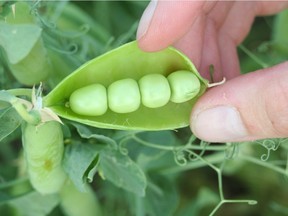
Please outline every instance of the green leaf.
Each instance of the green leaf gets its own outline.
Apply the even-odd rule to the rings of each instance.
[[[11,201],[10,204],[17,209],[21,214],[21,216],[45,216],[49,214],[58,204],[59,203],[59,199],[58,195],[52,194],[54,195],[47,195],[43,196],[36,192],[32,192],[24,196],[22,196]]]
[[[142,214],[136,214],[138,215],[142,215],[157,216],[161,215],[170,216],[174,216],[179,202],[179,196],[177,193],[176,184],[168,179],[162,176],[154,176],[152,181],[149,181],[145,197],[141,198],[139,197],[136,201],[136,213],[142,212]]]
[[[133,139],[129,140],[126,145],[130,156],[133,159],[146,171],[157,170],[163,168],[167,168],[176,164],[175,163],[173,152],[161,150],[150,146],[143,145],[140,141],[141,140],[145,142],[159,146],[167,147],[168,146],[177,146],[178,141],[173,131],[159,131],[155,132],[142,132],[135,135],[140,140],[138,141]]]
[[[33,190],[33,189],[28,178],[19,178],[11,181],[3,182],[0,185],[0,205],[11,202],[14,199],[32,192]]]
[[[203,212],[200,211],[206,207],[212,207],[210,206],[215,205],[219,202],[219,198],[217,194],[208,188],[204,187],[201,187],[199,191],[197,197],[190,202],[182,208],[180,212],[177,214],[180,216],[186,216],[195,215],[193,216],[203,215]]]
[[[3,110],[0,110],[0,123],[1,121],[0,128],[0,142],[6,137],[14,131],[19,127],[22,121],[22,119],[14,108],[10,107]]]
[[[97,130],[96,132],[92,131],[86,126],[76,123],[71,123],[77,130],[77,131],[81,137],[86,139],[90,139],[92,138],[97,140],[101,143],[109,144],[113,149],[117,149],[117,143],[112,139],[107,136],[100,134],[97,133]]]
[[[0,206],[3,202],[4,203],[11,199],[11,196],[7,195],[9,194],[3,193],[1,190],[0,192]]]
[[[98,163],[98,156],[100,149],[95,146],[96,145],[90,144],[77,143],[75,144],[71,144],[66,147],[65,150],[63,161],[63,165],[66,172],[77,188],[81,191],[85,191],[85,185],[87,182],[92,180],[92,175],[94,175],[95,171],[94,167],[96,167]]]
[[[140,196],[145,196],[145,191],[147,184],[145,175],[139,166],[132,160],[126,155],[119,153],[121,152],[110,150],[100,152],[100,158],[99,169],[104,178],[110,181],[117,186],[126,190],[134,193]]]
[[[0,22],[0,44],[4,49],[7,55],[8,59],[10,63],[15,64],[19,62],[27,56],[38,40],[40,38],[42,29],[36,25],[31,24],[11,25],[8,24],[3,22]],[[25,42],[23,42],[23,39],[25,39]]]

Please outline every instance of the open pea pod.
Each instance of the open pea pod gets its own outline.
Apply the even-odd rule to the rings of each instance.
[[[205,91],[208,85],[208,81],[204,79],[200,76],[192,62],[184,55],[174,48],[170,47],[162,51],[150,53],[141,51],[135,41],[124,45],[92,60],[83,65],[67,77],[52,90],[43,100],[44,106],[48,107],[61,117],[67,119],[96,127],[114,129],[154,130],[162,130],[179,128],[184,127],[189,125],[189,118],[191,110],[196,101]],[[166,77],[170,74],[178,70],[183,70],[191,72],[199,79],[200,85],[200,89],[197,95],[189,101],[181,103],[175,103],[170,101],[164,106],[157,108],[151,108],[145,107],[142,103],[136,111],[128,113],[118,113],[114,112],[109,109],[103,115],[97,116],[93,116],[79,115],[72,111],[69,105],[69,98],[74,91],[80,88],[93,84],[101,84],[108,89],[110,84],[122,79],[131,78],[137,81],[144,76],[150,74],[161,74]]]

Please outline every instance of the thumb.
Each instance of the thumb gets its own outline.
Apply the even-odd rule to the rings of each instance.
[[[193,109],[191,117],[191,129],[196,136],[204,140],[212,142],[232,142],[253,140],[258,139],[284,137],[288,137],[288,61],[276,66],[238,77],[229,81],[221,86],[210,89],[200,98]]]

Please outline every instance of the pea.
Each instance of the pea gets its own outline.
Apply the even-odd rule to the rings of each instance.
[[[107,110],[107,96],[106,89],[103,85],[99,84],[94,84],[79,89],[73,92],[71,96],[70,97],[70,106],[73,111],[81,115],[85,115],[94,116],[103,115]]]
[[[163,75],[159,74],[149,74],[147,75],[142,77],[139,81],[139,85],[141,94],[142,104],[147,107],[152,108],[156,108],[161,107],[165,105],[169,102],[171,93],[169,84],[167,80]]]
[[[135,111],[139,108],[141,100],[140,99],[140,93],[138,85],[136,81],[132,79],[122,79],[124,80],[119,80],[111,84],[108,88],[108,100],[109,108],[113,111],[117,113],[127,113]]]
[[[61,117],[84,124],[96,127],[114,129],[155,130],[159,130],[174,129],[188,126],[190,122],[190,113],[197,100],[206,90],[208,86],[208,81],[202,78],[193,64],[187,57],[173,47],[169,47],[158,52],[144,52],[138,48],[137,42],[133,41],[87,62],[72,73],[59,83],[48,95],[43,98],[43,102],[44,106],[49,108]],[[106,112],[101,115],[91,115],[90,111],[84,114],[78,113],[73,110],[72,106],[67,106],[71,101],[71,95],[78,90],[95,84],[102,84],[107,90],[107,96],[108,108]],[[173,78],[175,74],[168,79],[170,74],[178,73],[180,71],[184,71],[185,78]],[[184,90],[180,87],[185,85]],[[191,78],[190,81],[185,80]],[[86,98],[85,93],[83,98]]]
[[[169,82],[171,89],[171,98],[170,100],[175,103],[182,103],[192,99],[193,98],[199,93],[200,89],[200,82],[199,80],[194,74],[187,71],[177,71],[177,72],[170,74],[167,78]]]
[[[59,123],[55,121],[50,121],[43,124],[37,126],[29,124],[25,124],[22,129],[22,138],[24,153],[27,165],[28,174],[32,185],[36,190],[42,194],[49,194],[58,192],[60,190],[66,179],[66,175],[61,165],[64,149],[62,129]]]

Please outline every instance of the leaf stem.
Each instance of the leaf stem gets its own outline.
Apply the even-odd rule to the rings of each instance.
[[[18,113],[24,120],[30,124],[34,124],[34,125],[39,123],[41,119],[38,115],[29,113],[22,103],[18,101],[16,101],[16,102],[12,104],[15,109]]]
[[[223,204],[228,203],[246,203],[250,205],[254,205],[257,204],[257,201],[253,200],[232,200],[225,199],[221,200],[218,204],[209,215],[209,216],[213,216],[220,208]]]
[[[28,96],[26,97],[31,98],[32,94],[32,90],[27,88],[18,88],[16,89],[11,89],[7,90],[7,92],[15,96]]]

